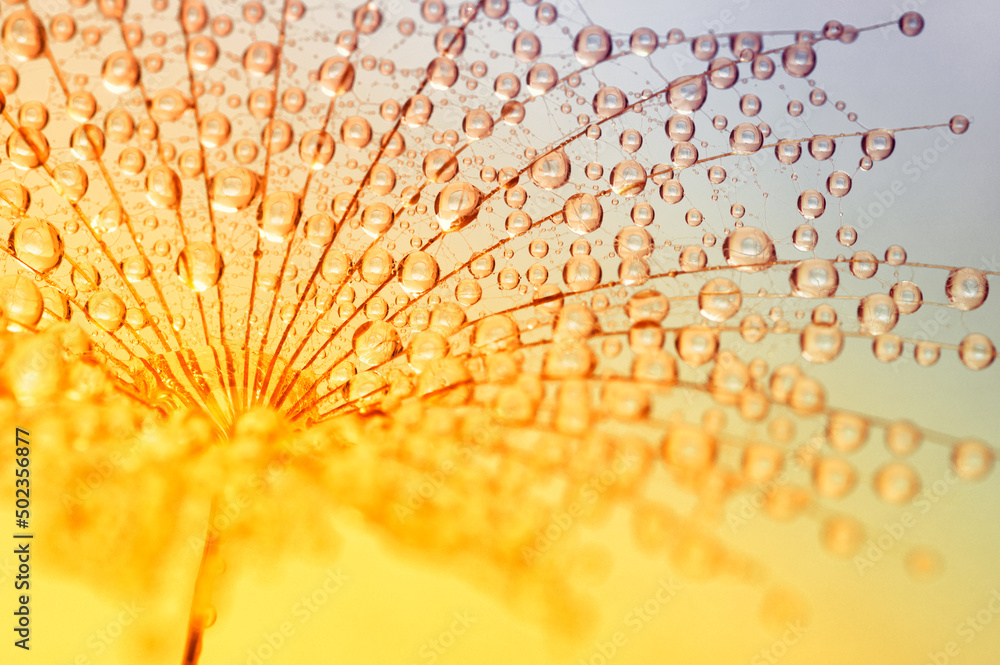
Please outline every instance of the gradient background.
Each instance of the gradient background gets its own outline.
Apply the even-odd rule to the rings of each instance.
[[[347,584],[304,624],[293,615],[294,603],[320,586],[328,568],[268,562],[260,577],[242,580],[226,593],[217,625],[208,631],[202,663],[240,665],[285,621],[294,622],[295,634],[264,663],[430,663],[420,649],[449,629],[455,611],[476,618],[473,626],[434,663],[601,663],[594,646],[621,630],[628,640],[610,660],[616,663],[749,663],[776,642],[760,626],[760,590],[721,582],[685,583],[665,561],[636,552],[623,509],[586,535],[614,550],[613,568],[590,589],[601,617],[597,629],[580,643],[561,642],[448,568],[395,552],[350,514],[340,516],[343,553],[329,564],[349,576]],[[974,123],[916,179],[904,168],[933,145],[934,133],[907,133],[898,137],[894,156],[854,179],[854,189],[839,210],[848,225],[898,179],[906,192],[875,225],[862,231],[854,250],[868,249],[880,257],[888,244],[902,243],[912,261],[998,270],[1000,234],[992,174],[1000,144],[1000,96],[995,73],[1000,47],[989,31],[1000,18],[1000,9],[985,2],[939,3],[846,2],[834,7],[810,3],[757,1],[678,3],[668,9],[659,3],[620,0],[616,2],[555,3],[570,32],[593,21],[622,36],[645,24],[660,33],[677,26],[690,36],[707,31],[818,29],[830,18],[861,26],[897,19],[901,9],[917,8],[927,21],[918,38],[905,38],[895,27],[862,34],[855,44],[821,43],[814,78],[832,100],[843,99],[872,128],[940,123],[961,112]],[[808,516],[786,525],[758,517],[735,535],[720,527],[724,540],[766,562],[775,575],[810,600],[811,625],[781,662],[817,664],[855,662],[922,664],[953,640],[961,652],[947,663],[991,664],[1000,652],[1000,621],[994,621],[967,643],[957,625],[985,607],[1000,583],[1000,486],[995,473],[983,483],[957,485],[863,578],[850,561],[835,560],[819,547],[816,521]],[[868,342],[850,339],[840,360],[809,370],[826,384],[829,404],[889,418],[909,419],[932,430],[997,442],[999,387],[996,365],[983,372],[968,372],[947,349],[936,366],[923,369],[908,361],[885,367],[873,359]],[[116,643],[98,658],[92,637],[115,622],[120,602],[134,599],[106,599],[35,564],[33,652],[25,654],[4,643],[2,662],[60,665],[78,662],[125,663]],[[882,450],[867,450],[857,458],[862,484],[842,508],[878,530],[908,510],[876,502],[870,490],[870,470],[888,457]],[[956,343],[969,332],[1000,333],[1000,309],[990,300],[981,310],[964,314],[950,309],[939,341]],[[916,544],[932,545],[945,557],[945,574],[930,583],[912,583],[903,570],[902,551]],[[685,587],[637,633],[625,625],[625,616],[653,596],[661,580],[677,578]],[[944,476],[948,448],[928,443],[914,457],[926,484]],[[929,301],[943,301],[944,271],[912,273]],[[836,255],[834,207],[817,225],[823,238],[818,255]],[[9,617],[12,595],[8,557],[0,556],[4,615]],[[679,74],[667,50],[653,56],[668,79]],[[780,255],[796,256],[786,235],[774,231]],[[805,100],[806,83],[786,80],[791,95]],[[791,229],[793,219],[770,218],[765,219],[771,229]],[[760,168],[761,183],[776,167],[772,158]],[[915,321],[900,323],[900,335],[920,330]],[[845,281],[842,293],[862,295],[861,288]],[[631,60],[615,69],[614,76],[627,77]],[[764,98],[765,117],[781,105]],[[182,628],[163,626],[179,635],[175,653],[180,654]],[[649,76],[640,62],[634,76]],[[737,115],[728,99],[730,123]]]

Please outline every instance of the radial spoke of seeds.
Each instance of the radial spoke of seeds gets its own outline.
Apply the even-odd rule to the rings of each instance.
[[[301,406],[297,403],[289,410],[290,418],[294,421],[302,417],[309,411],[328,399],[339,396],[344,384],[340,384],[321,395],[313,396],[309,402]],[[365,395],[358,398],[346,401],[332,410],[319,415],[316,422],[321,422],[330,418],[350,411],[352,406],[371,400],[372,395],[390,389],[388,384],[375,393]],[[517,345],[519,349],[539,348],[558,343],[562,340],[553,337]],[[476,382],[474,378],[449,385],[438,390],[433,394],[440,394],[468,384],[484,385],[491,382]],[[623,335],[629,335],[630,329],[599,332],[592,334],[590,338]],[[372,367],[368,371],[374,371],[388,367],[399,360],[398,356]],[[714,332],[741,332],[738,326],[721,326],[710,329]],[[467,330],[471,330],[476,322],[468,322],[450,336],[452,339]],[[665,333],[678,333],[685,330],[687,326],[659,327]],[[451,353],[450,357],[469,358],[472,352],[468,351],[463,353]],[[772,334],[801,334],[802,330],[788,330],[783,333],[768,331]],[[560,382],[564,379],[542,376],[541,380],[551,382]],[[842,333],[846,336],[870,337],[859,333]],[[671,301],[693,299],[698,296],[690,296],[671,299]],[[335,367],[350,355],[349,353],[330,366]],[[424,399],[427,395],[416,395],[409,398],[415,400]],[[316,383],[315,382],[301,399],[308,397]],[[514,337],[518,339],[524,331],[519,330]],[[602,381],[608,377],[602,377],[589,380]],[[612,378],[625,379],[629,377],[618,376]],[[510,309],[496,314],[510,313]],[[668,388],[678,384],[674,382],[669,384]],[[547,327],[552,327],[555,322],[550,322]],[[579,343],[585,343],[585,339],[579,339]],[[690,384],[695,387],[702,384]]]
[[[98,163],[102,176],[112,195],[122,208],[123,216],[127,218],[126,224],[133,242],[142,254],[145,261],[145,255],[140,243],[136,239],[127,210],[122,203],[122,199],[103,162],[103,156],[99,155],[95,161]],[[63,93],[64,98],[68,101],[70,94],[66,81],[66,77],[47,45],[44,52]],[[71,204],[78,216],[84,223],[107,258],[115,265],[118,264],[109,256],[106,244],[99,238],[75,204]],[[130,287],[128,281],[121,275],[126,287],[143,313],[149,315],[145,304]],[[148,317],[158,340],[166,349],[171,350],[158,327],[151,317]],[[169,316],[169,309],[158,286],[156,290],[162,305]],[[11,126],[19,131],[19,128],[5,112],[5,118]],[[184,345],[177,336],[178,349]],[[143,91],[143,96],[148,105],[148,98]],[[25,4],[26,8],[30,8],[26,0]],[[122,28],[122,36],[124,41],[124,29]],[[50,169],[46,166],[46,170],[51,174]],[[28,143],[34,149],[33,143]],[[119,18],[119,26],[121,26],[120,17]],[[128,50],[131,54],[131,46]]]
[[[476,253],[467,261],[439,280],[434,288],[438,288],[462,270],[469,267],[477,259],[492,252],[511,241],[513,237],[504,238],[487,248]],[[404,311],[423,298],[431,293],[434,289],[415,296],[402,305],[399,309],[389,312],[386,318],[390,318]],[[891,130],[894,133],[919,130],[928,130],[948,126],[948,122],[928,125],[907,127]],[[734,156],[738,153],[728,152],[706,157],[697,161],[696,164],[719,160],[726,157]],[[760,149],[772,148],[784,142],[804,142],[816,137],[811,136],[795,139],[786,139],[771,144],[763,145]],[[822,136],[832,139],[864,136],[868,132],[851,132],[839,134]],[[681,172],[684,168],[671,168],[660,170],[650,169],[649,178],[676,171]],[[539,225],[547,221],[557,220],[562,214],[560,210],[538,220],[535,224]],[[421,247],[421,251],[426,251],[433,243],[442,238],[445,234],[439,232]],[[598,199],[615,193],[613,189],[607,188],[593,195]],[[327,341],[304,367],[308,368],[330,341]],[[381,289],[379,287],[363,302],[362,306]],[[497,188],[487,196],[483,203],[498,190]],[[398,274],[399,266],[396,267],[392,276]],[[574,140],[583,134],[579,133],[569,140]],[[613,282],[607,286],[618,286],[619,282]],[[945,269],[952,269],[946,266],[933,266]],[[531,164],[521,170],[522,175]],[[357,266],[353,266],[352,273],[357,270]],[[623,113],[631,107],[627,107],[621,112]],[[729,266],[723,266],[719,269],[724,269]],[[343,323],[338,330],[343,329]],[[928,265],[924,267],[932,267]]]
[[[216,355],[216,368],[224,387],[228,394],[229,404],[226,409],[229,422],[235,417],[235,410],[240,400],[236,393],[233,353],[229,346],[225,330],[224,285],[221,280],[216,284],[217,294],[217,315],[219,319],[219,338],[225,358],[226,369],[221,368]],[[208,161],[205,147],[200,138],[196,141],[198,153],[202,164],[201,172],[210,232],[210,245],[219,252],[215,212],[211,199],[211,191],[208,173]],[[196,93],[196,82],[193,69],[188,63],[187,68],[188,85],[196,127],[201,127],[201,111],[199,97]],[[183,16],[185,9],[185,3],[181,1],[178,11],[178,22],[181,26],[185,52],[190,52],[190,35],[184,25]],[[281,49],[284,41],[285,17],[288,0],[285,0],[282,15],[279,41],[277,49],[277,58],[280,64]],[[206,336],[206,345],[210,346],[204,310],[200,309]],[[197,297],[201,308],[202,294],[198,292]],[[265,166],[264,184],[266,189],[267,166]],[[124,28],[119,17],[119,23],[124,38]],[[248,361],[247,351],[244,350],[245,361]],[[270,158],[270,142],[267,157]],[[277,73],[274,87],[277,88]]]
[[[131,284],[125,277],[119,264],[112,255],[106,244],[97,234],[76,203],[66,200],[97,243],[102,252],[108,259],[127,290],[144,315],[149,319],[158,340],[169,352],[170,348],[155,321],[149,316],[146,304],[137,294]],[[139,250],[145,262],[145,252],[136,238],[130,217],[122,203],[122,199],[103,162],[103,155],[98,155],[96,159],[103,178],[122,210],[124,219],[132,240]],[[63,93],[65,99],[69,100],[69,92],[66,82],[66,78],[47,45],[44,52]],[[195,373],[190,366],[188,361],[185,357],[181,362],[182,370],[197,392],[208,392],[199,372]],[[154,275],[152,275],[155,290],[162,305],[170,317],[169,309]],[[50,179],[53,180],[53,172],[38,153],[32,142],[25,141],[36,153]],[[15,131],[21,132],[20,127],[5,110],[4,118]],[[167,369],[176,387],[181,385],[173,374],[173,370]],[[179,348],[184,347],[179,335],[175,330],[176,340]],[[184,232],[179,213],[175,209],[182,236]],[[119,23],[124,41],[124,30],[118,16]],[[143,96],[148,108],[148,98],[143,90]],[[149,354],[153,353],[143,344]],[[137,333],[133,330],[134,334],[141,340]],[[162,157],[162,152],[158,150],[158,154]],[[207,343],[207,328],[205,329]],[[57,188],[57,193],[62,194]]]
[[[656,92],[646,96],[630,104],[626,105],[619,111],[607,117],[601,119],[592,124],[592,126],[599,126],[608,121],[616,119],[641,107],[642,104],[667,93],[674,87],[689,82],[689,77],[682,77]],[[586,135],[587,127],[567,136],[559,143],[553,147],[548,147],[540,152],[540,157],[532,159],[516,173],[518,178],[529,170],[537,161],[553,151],[561,149],[580,138]],[[278,382],[279,389],[284,375],[291,367],[308,340],[309,340],[317,324],[318,318],[302,340],[293,355],[290,361],[285,364],[285,368]],[[322,352],[345,326],[361,309],[360,306],[345,322],[341,324],[333,334],[322,344],[320,348],[305,365],[302,369],[308,368],[311,364]],[[725,63],[711,67],[705,72],[699,75],[703,77],[708,77],[712,72],[735,65],[732,63]],[[439,232],[421,247],[421,251],[425,251],[438,240],[444,237],[444,232]],[[501,186],[497,186],[483,197],[480,207],[485,204],[503,188]],[[279,407],[291,389],[290,384],[277,399],[271,401],[275,406]],[[379,286],[367,297],[362,306],[378,293],[379,293],[388,281]],[[784,51],[787,46],[784,46],[769,50],[760,52],[763,54],[771,54]],[[411,299],[398,310],[388,316],[392,316],[407,308],[416,299]],[[539,221],[539,223],[555,218],[562,213],[559,211],[548,216]],[[463,268],[470,264],[479,256],[495,249],[499,244],[481,253],[469,261]],[[599,198],[613,192],[611,189],[607,189],[596,195]],[[393,274],[389,278],[390,280],[396,276],[400,270],[400,266],[394,266]],[[325,251],[323,255],[319,260],[316,270],[313,274],[315,275],[321,265],[326,253]],[[357,197],[357,195],[361,190],[359,189],[351,203],[348,207],[344,214],[347,214]],[[421,90],[426,84],[428,79],[426,78],[420,88]],[[401,122],[397,121],[396,126],[393,131],[397,130]],[[875,29],[879,26],[872,26],[863,30]],[[366,178],[362,183],[362,187],[366,184],[368,175],[367,173]],[[447,278],[438,281],[439,285],[445,282]],[[343,282],[338,288],[337,293],[343,288]],[[357,268],[355,265],[352,269],[352,274]],[[698,74],[694,74],[690,76],[698,76]],[[343,224],[343,218],[340,223]],[[456,270],[450,276],[455,274]]]
[[[128,381],[123,377],[130,376],[134,373],[134,368],[112,355],[104,345],[94,344],[93,352],[100,354],[106,364],[116,367],[120,373],[111,373],[109,377],[112,388],[123,395],[144,406],[156,411],[161,415],[166,416],[167,414],[163,407],[154,404],[141,394],[144,390]],[[36,333],[42,332],[37,328],[32,326],[24,326],[29,332]],[[190,405],[194,405],[186,395],[181,395],[183,403]],[[43,310],[51,316],[55,317],[56,313],[47,309]],[[79,309],[78,303],[73,303],[73,305]],[[116,337],[114,340],[120,342]],[[141,362],[141,358],[136,360]]]
[[[278,396],[276,400],[272,398],[272,403],[280,406],[297,379],[297,374],[293,376],[289,384],[283,383],[289,371],[296,360],[313,335],[321,317],[317,317],[300,341],[280,375],[273,394]],[[625,51],[611,56],[595,64],[582,67],[562,77],[549,89],[541,93],[531,95],[523,102],[524,106],[537,99],[544,97],[554,90],[558,89],[558,86],[573,77],[597,67],[602,64],[621,58],[636,55],[630,51]],[[337,288],[334,295],[334,300],[348,280],[359,270],[358,263],[353,263],[343,282]],[[453,159],[457,159],[459,155],[474,144],[474,140],[466,140],[453,152]],[[416,196],[419,197],[430,182],[426,176],[416,187]],[[386,236],[382,235],[369,242],[368,249],[384,241]],[[318,352],[307,361],[303,368],[308,368],[316,359],[320,352]],[[441,237],[441,233],[422,247],[423,251]],[[395,220],[407,206],[399,206],[394,213]],[[308,188],[310,173],[307,179],[302,195],[304,197],[305,192]],[[330,337],[335,338],[337,333],[345,327],[341,325]],[[500,119],[501,115],[491,116],[491,120],[495,122]],[[270,329],[270,318],[265,329]],[[393,130],[398,130],[401,125],[397,125]],[[373,292],[369,298],[375,295]],[[377,289],[377,293],[382,289]]]
[[[388,279],[373,290],[362,303],[321,345],[303,368],[308,368],[356,315],[361,312],[363,307],[399,274],[401,266],[396,265]],[[447,283],[449,279],[471,265],[479,257],[489,253],[511,241],[514,237],[507,237],[495,243],[490,247],[475,254],[466,261],[438,280],[435,288]],[[350,351],[333,362],[327,371],[317,377],[299,400],[303,400],[316,385],[331,372],[341,362],[352,355],[354,351]],[[433,288],[426,292],[416,295],[396,310],[390,313],[387,318],[398,315],[434,290]],[[439,232],[421,246],[420,251],[425,251],[446,234]],[[560,210],[538,220],[539,224],[559,218],[564,213]],[[274,404],[275,408],[279,408],[291,390],[292,384],[287,387],[284,392]],[[594,196],[598,198],[612,192],[609,188]],[[290,408],[295,412],[299,406],[298,402]]]
[[[78,206],[67,199],[67,203],[71,206],[76,215],[97,243],[103,254],[109,261],[135,302],[140,302],[140,298],[132,286],[125,277],[118,262],[104,241],[100,238]],[[86,279],[94,289],[98,286],[88,273],[84,271],[69,257],[64,257],[74,273],[82,275]],[[145,341],[132,326],[126,323],[126,327],[132,334],[138,343],[150,357],[155,354]],[[36,151],[36,157],[42,162],[41,166],[48,176],[51,183],[54,179],[54,172],[30,141],[24,141]],[[21,128],[8,112],[4,110],[2,115],[15,132],[22,133]],[[97,323],[91,320],[86,308],[77,304],[77,306],[96,327]],[[164,338],[160,337],[160,341],[167,349]],[[138,359],[149,367],[145,359],[137,358]],[[171,371],[171,376],[176,380]],[[121,344],[127,349],[127,345]],[[113,334],[112,338],[117,339]]]
[[[563,301],[623,286],[622,281],[611,281],[575,292],[560,292],[490,312],[477,319],[466,321],[454,334],[473,329],[479,321],[490,316],[509,314],[555,302]],[[727,271],[737,271],[738,269],[729,265],[703,266],[694,270],[674,270],[649,276],[648,281],[668,279],[674,280],[688,275],[699,276],[708,273]],[[749,293],[741,293],[741,298],[784,299],[825,301],[830,300],[839,300],[857,302],[861,300],[863,296],[828,296],[824,298],[803,298],[790,293],[773,293],[769,294]],[[801,262],[793,260],[777,260],[761,265],[768,269],[780,266],[793,266]],[[669,303],[698,300],[697,294],[669,297]],[[954,308],[952,304],[923,301],[920,306],[934,306]],[[952,269],[945,266],[930,266],[923,264],[902,263],[897,266],[915,266],[948,269]],[[623,309],[627,304],[622,303],[618,305],[609,305],[607,309]],[[853,334],[858,337],[872,338],[876,335],[858,333]],[[609,333],[595,333],[598,334],[625,334],[628,330]],[[948,348],[957,348],[957,345],[948,345],[941,343]],[[671,328],[660,327],[664,331],[675,330]],[[724,327],[717,327],[718,331],[729,329]],[[849,263],[851,259],[845,259],[841,262]],[[555,323],[550,321],[547,325],[551,326]],[[912,344],[914,340],[904,339]],[[839,262],[832,259],[831,263]],[[843,333],[848,336],[853,333]]]
[[[91,316],[86,306],[79,302],[65,291],[47,275],[41,273],[21,260],[7,247],[0,247],[0,249],[18,264],[25,271],[40,279],[66,297],[69,304],[77,309],[84,318],[90,322],[96,332],[100,332],[116,343],[131,358],[145,367],[150,376],[154,378],[159,386],[168,390],[168,385],[163,383],[162,378],[149,363],[146,357],[139,356],[134,352],[133,347],[112,332],[104,330]],[[170,373],[173,385],[177,386],[178,393],[182,401],[189,405],[196,404],[201,404],[195,396],[191,394],[177,382],[176,378]],[[126,322],[123,326],[130,334],[137,345],[143,348],[148,355],[153,355],[145,341],[131,325]],[[104,343],[96,346],[126,374],[133,370],[112,355]],[[72,270],[78,269],[72,260],[67,257],[65,259],[70,265]],[[122,380],[118,377],[112,377],[116,383]],[[51,315],[63,318],[56,313],[49,311]],[[39,332],[36,328],[31,332]]]
[[[315,378],[300,398],[290,407],[289,412],[293,418],[298,418],[322,401],[335,394],[336,388],[321,396],[309,398],[314,388],[335,370],[338,365],[353,355],[351,350],[333,361],[325,372]],[[610,281],[576,292],[555,294],[497,311],[491,311],[489,315],[506,314],[556,301],[623,286],[621,281]],[[648,281],[723,271],[736,271],[736,267],[728,265],[704,266],[696,270],[675,270],[649,276]],[[469,266],[477,257],[490,252],[514,239],[505,238],[439,280],[438,285],[445,285],[450,278]],[[802,299],[790,293],[763,294],[741,294],[742,298]],[[793,260],[773,260],[761,266],[768,269],[779,266],[794,266],[800,262]],[[401,313],[424,296],[429,295],[434,289],[416,296],[394,312],[392,316]],[[860,331],[840,332],[844,337],[873,339],[875,335]],[[861,301],[861,296],[829,296],[821,300],[846,300],[857,302]],[[950,267],[903,262],[899,265],[950,270]],[[361,308],[360,306],[329,338],[334,339],[339,332]],[[697,299],[697,295],[670,297],[671,302]],[[960,349],[958,344],[935,343],[939,348],[955,350]],[[294,384],[290,384],[275,403],[277,409]],[[316,359],[327,344],[323,344],[306,364],[307,368]],[[924,301],[923,305],[929,306],[954,307],[946,303],[934,303]],[[901,343],[915,344],[920,341],[914,338],[900,338]],[[476,324],[475,320],[466,322],[455,334]],[[375,289],[365,302],[378,293],[388,281]],[[713,329],[723,331],[740,329],[724,326]],[[851,263],[850,259],[832,260],[832,263]],[[677,331],[681,328],[661,328],[665,331]],[[789,330],[788,333],[801,334],[803,330]],[[875,260],[876,265],[887,262]],[[550,218],[560,214],[555,212]]]
[[[115,377],[112,383],[114,389],[124,396],[149,409],[158,413],[162,416],[167,416],[166,411],[161,407],[159,407],[150,402],[139,393],[134,386]]]
[[[896,422],[892,419],[825,405],[822,409],[803,412],[785,402],[778,401],[768,394],[761,391],[760,396],[772,408],[790,411],[800,416],[816,419],[828,419],[836,414],[844,414],[858,417],[881,429],[887,429]],[[712,389],[708,384],[682,380],[666,383],[644,382],[636,383],[651,396],[659,394],[665,395],[677,390],[712,395]],[[405,399],[427,401],[435,397],[446,395],[453,390],[468,386],[479,388],[509,386],[511,381],[478,381],[470,378],[425,394],[412,396]],[[370,400],[377,392],[344,402],[318,416],[312,423],[320,423],[356,411],[359,405]],[[921,428],[926,440],[937,445],[951,446],[963,437]],[[586,377],[580,379],[589,385],[598,387],[614,380],[635,381],[632,377],[625,375]],[[741,450],[757,440],[726,434],[725,441]],[[670,422],[647,419],[645,423],[662,431],[669,428]],[[539,376],[541,383],[549,385],[561,385],[565,379]],[[554,340],[548,339],[523,345],[519,348],[533,348],[551,344]],[[616,417],[612,414],[602,412],[602,419],[614,421]],[[738,328],[729,327],[725,331],[738,332]],[[626,330],[606,334],[627,334]],[[1000,453],[1000,449],[989,447],[995,453]],[[300,412],[296,418],[301,417],[304,412]]]
[[[291,237],[285,241],[285,249],[274,289],[274,294],[269,305],[267,318],[262,329],[263,333],[258,349],[257,357],[262,358],[266,347],[285,273],[292,251],[295,238]],[[334,95],[328,103],[324,117],[318,128],[325,133],[333,116],[338,96]],[[311,167],[311,162],[304,183],[298,195],[299,201],[304,201],[317,171]],[[259,367],[259,362],[254,371],[254,385],[256,388]],[[260,400],[265,398],[266,379],[259,396]],[[317,141],[313,158],[318,156],[321,146]],[[255,272],[257,268],[258,261],[255,261]],[[357,31],[355,31],[355,40],[358,36]],[[256,282],[256,273],[253,281]],[[281,376],[284,376],[284,369]],[[335,237],[331,242],[335,242]]]
[[[294,311],[285,326],[277,345],[276,351],[269,361],[261,392],[261,399],[265,396],[276,361],[292,327],[297,320],[307,296],[319,273],[327,254],[336,242],[338,232],[343,226],[347,216],[370,180],[373,167],[380,162],[387,146],[387,140],[382,142],[370,166],[356,188],[350,200],[335,227],[334,237],[321,254],[295,305]],[[446,50],[450,49],[459,37],[464,37],[467,27],[479,14],[486,0],[478,0],[477,4],[468,12],[461,25],[447,45]],[[402,123],[403,114],[402,112],[393,127],[385,136],[390,137],[397,132]],[[414,94],[418,94],[428,85],[430,78],[429,72],[424,77]],[[290,363],[285,363],[286,370]]]
[[[210,393],[204,370],[197,359],[191,361],[186,354],[179,354],[180,365],[186,377],[205,398],[210,412],[219,420],[219,426],[225,428],[229,408],[218,403],[217,398]],[[148,262],[144,250],[136,238],[129,214],[100,156],[97,160],[104,179],[121,209],[132,240],[138,249],[143,260]],[[113,7],[106,10],[102,7],[102,13],[108,18],[113,19],[128,53],[134,58],[134,52],[127,36],[121,12]],[[211,340],[202,293],[195,293],[204,344],[211,348]],[[168,325],[175,319],[163,296],[155,271],[151,275],[154,289],[168,318]],[[187,231],[178,205],[171,208],[184,246],[188,245]],[[143,98],[143,106],[149,119],[153,120],[150,113],[151,101],[140,76],[136,86]],[[154,139],[158,159],[163,165],[169,167],[164,156],[161,138],[158,131]],[[167,325],[173,331],[178,350],[186,347],[176,326]],[[213,363],[220,377],[224,376],[218,357],[213,353]],[[222,286],[218,285],[220,322],[224,320],[222,312]],[[196,119],[198,116],[197,97],[192,94],[192,105]],[[150,321],[158,337],[163,336],[154,319]],[[215,247],[215,224],[211,223],[212,246]],[[228,358],[228,350],[224,335],[221,335],[221,342]],[[188,82],[193,85],[193,80],[188,69]],[[182,33],[187,41],[187,34],[182,27]],[[140,306],[145,313],[145,305],[140,302]],[[180,12],[185,7],[181,2]]]
[[[143,260],[148,264],[148,256],[141,243],[137,240],[130,214],[127,209],[122,198],[113,185],[112,180],[103,161],[98,160],[104,177],[123,212],[123,217],[131,239],[136,246]],[[169,323],[175,319],[163,294],[162,287],[153,270],[150,276],[154,290],[167,317],[168,329],[172,332],[178,349],[184,348],[185,344],[182,339],[179,331]],[[150,114],[151,98],[147,91],[141,76],[136,85],[143,101],[142,106],[146,113],[148,119],[153,120]],[[136,57],[133,49],[126,35],[126,28],[121,15],[114,15],[122,39],[130,56]],[[156,155],[161,164],[168,165],[164,158],[163,147],[159,131],[153,140],[156,147]],[[180,226],[180,216],[178,211],[174,212]],[[155,321],[150,320],[155,330],[159,330]],[[182,237],[185,231],[181,228]],[[215,232],[213,223],[213,237]],[[220,291],[220,301],[222,300]]]
[[[775,148],[783,144],[790,144],[807,142],[815,138],[835,139],[840,138],[862,137],[868,134],[868,130],[835,134],[812,135],[807,137],[788,139],[782,139],[773,143],[763,144],[755,154],[759,154],[760,150]],[[699,159],[689,166],[679,167],[669,167],[658,170],[651,170],[647,177],[651,178],[672,173],[680,173],[699,165],[735,156],[748,156],[735,152],[725,152]],[[889,130],[894,134],[911,131],[932,129],[949,126],[948,122],[933,124],[907,127]]]
[[[285,250],[272,297],[268,307],[268,314],[262,330],[262,336],[258,346],[257,358],[262,358],[268,341],[271,327],[284,276],[291,254],[293,239],[289,238],[285,242]],[[256,400],[260,401],[264,400],[267,383],[266,377],[258,391],[258,379],[261,365],[257,363],[254,369],[254,395]],[[328,104],[321,127],[324,132],[332,117],[335,103],[335,97]],[[311,169],[306,178],[305,184],[299,196],[302,201],[313,177],[313,173]],[[259,262],[255,255],[255,272]],[[276,352],[274,358],[278,357]],[[253,282],[256,283],[256,276]]]
[[[253,254],[253,268],[250,286],[249,309],[246,318],[246,325],[244,339],[244,407],[248,408],[257,401],[257,380],[260,362],[271,321],[269,315],[267,324],[264,329],[264,337],[258,349],[257,357],[254,363],[252,381],[250,371],[251,354],[250,349],[251,321],[256,304],[256,293],[262,249],[262,235],[257,231],[255,241],[255,248]],[[266,127],[271,127],[276,113],[281,70],[284,65],[282,57],[288,26],[287,21],[289,0],[284,0],[282,8],[276,52],[276,65],[272,89],[272,95],[275,101],[268,113]],[[266,200],[273,146],[273,141],[268,140],[265,149],[265,157],[261,188],[261,205]],[[271,304],[272,311],[280,290],[280,285],[275,291]]]
[[[203,336],[203,341],[206,346],[211,346],[210,330],[208,326],[202,293],[195,293],[201,328]],[[180,201],[169,208],[174,216],[183,246],[187,247],[189,243],[188,231],[180,210]],[[199,367],[199,372],[193,376],[203,389],[207,391],[207,385],[204,381],[203,369]],[[166,164],[162,152],[159,136],[156,136],[157,151],[163,163]],[[212,233],[214,239],[215,231],[213,224]],[[149,100],[147,100],[146,108],[149,109]],[[197,102],[195,101],[191,103],[193,107]],[[217,367],[221,372],[221,367]]]
[[[54,186],[55,178],[55,172],[44,157],[24,135],[20,126],[8,111],[4,110],[1,115],[15,133],[21,134],[24,139],[25,144],[32,147],[41,167],[48,177],[52,189],[64,199],[74,212],[76,217],[85,227],[102,253],[116,269],[116,273],[135,303],[142,302],[132,286],[125,277],[116,258],[107,245],[101,238],[77,204],[64,196],[58,187]],[[169,347],[161,336],[157,337],[164,348],[169,350]]]
[[[395,265],[393,272],[385,282],[377,287],[373,291],[351,315],[334,330],[311,357],[304,367],[309,367],[357,314],[363,307],[368,302],[375,296],[394,278],[398,275],[401,266]],[[479,257],[489,253],[511,241],[513,237],[503,239],[486,249],[476,253],[466,261],[438,280],[434,288],[445,284],[454,276],[471,265]],[[338,364],[352,355],[354,351],[350,351],[331,363],[328,369],[318,376],[314,380],[295,404],[290,408],[290,412],[297,413],[301,403],[310,393],[322,379],[329,375]],[[396,310],[387,316],[387,318],[400,314],[434,290],[433,288],[426,292],[416,295]],[[275,408],[279,408],[292,389],[294,382],[288,385],[285,390],[274,403]],[[443,233],[438,233],[421,246],[420,251],[424,251],[443,236]],[[561,209],[539,220],[538,224],[553,220],[562,215]]]

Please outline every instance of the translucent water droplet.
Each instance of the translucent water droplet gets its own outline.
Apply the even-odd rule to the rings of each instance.
[[[221,254],[210,243],[202,242],[193,242],[183,248],[179,254],[175,268],[176,273],[183,284],[193,291],[200,293],[204,292],[216,285],[221,277],[223,270],[223,262]]]
[[[17,259],[36,272],[43,274],[50,272],[58,267],[62,259],[64,251],[64,246],[62,238],[54,226],[43,220],[32,218],[27,218],[19,221],[15,224],[10,234],[9,243],[10,247]]]

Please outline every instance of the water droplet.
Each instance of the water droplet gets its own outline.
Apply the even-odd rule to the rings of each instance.
[[[574,54],[578,62],[585,67],[592,67],[606,59],[610,55],[612,44],[609,34],[601,26],[591,25],[578,32],[573,43]]]
[[[113,333],[120,329],[125,321],[126,311],[125,305],[121,298],[108,290],[98,290],[87,302],[88,315],[95,324],[109,333]]]
[[[213,209],[222,212],[238,212],[247,208],[257,193],[258,183],[257,177],[244,167],[226,167],[216,173],[211,180],[210,198]]]
[[[950,303],[957,309],[964,311],[970,311],[978,308],[986,301],[989,290],[989,285],[985,275],[982,271],[970,268],[953,269],[948,275],[945,286],[946,295]]]
[[[4,21],[2,28],[2,43],[5,51],[18,60],[22,61],[35,59],[42,55],[46,46],[45,37],[45,28],[39,19],[30,10],[20,9],[9,13]]]
[[[8,328],[17,330],[23,327],[31,328],[41,319],[43,308],[43,297],[41,292],[31,279],[20,275],[7,275],[0,278],[0,310],[5,316]]]
[[[216,285],[221,277],[223,270],[223,262],[221,254],[209,243],[201,242],[195,242],[189,244],[179,252],[175,269],[177,274],[183,284],[195,292],[202,293]]]
[[[447,185],[440,191],[435,199],[434,208],[435,216],[444,232],[456,231],[466,226],[476,219],[482,199],[482,193],[471,184],[458,182]]]
[[[50,272],[59,266],[63,256],[64,248],[63,240],[54,226],[43,220],[32,218],[26,218],[17,222],[11,231],[9,241],[10,249],[19,260],[36,272],[43,274]]]

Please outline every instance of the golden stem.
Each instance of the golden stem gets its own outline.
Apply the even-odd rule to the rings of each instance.
[[[201,653],[204,631],[214,622],[215,616],[212,599],[215,583],[222,570],[222,560],[219,553],[220,537],[211,527],[216,513],[216,500],[213,499],[209,517],[209,525],[207,531],[203,554],[195,584],[189,618],[187,637],[181,665],[197,665]]]

